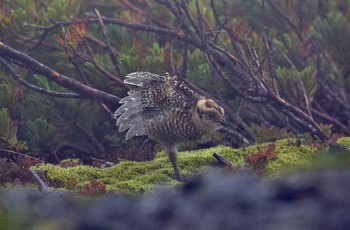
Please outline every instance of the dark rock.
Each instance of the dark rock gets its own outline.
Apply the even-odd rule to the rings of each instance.
[[[91,198],[83,198],[67,192],[50,192],[42,193],[36,190],[22,189],[9,190],[5,189],[0,191],[0,219],[6,220],[7,226],[16,226],[23,229],[33,229],[41,227],[56,227],[60,229],[180,229],[347,229],[350,225],[349,213],[350,207],[349,193],[350,189],[350,168],[337,171],[321,171],[309,173],[291,175],[283,178],[268,180],[262,182],[247,172],[237,172],[233,174],[229,172],[217,171],[194,177],[187,182],[179,189],[169,188],[161,188],[149,194],[138,197],[132,197],[113,195]]]

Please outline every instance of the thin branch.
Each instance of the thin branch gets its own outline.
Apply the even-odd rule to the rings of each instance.
[[[322,51],[322,52],[324,55],[326,61],[331,65],[332,69],[333,72],[336,78],[337,85],[338,85],[337,89],[340,89],[340,93],[342,100],[343,98],[344,104],[349,104],[349,102],[346,91],[343,84],[337,68],[335,62],[334,64],[332,60],[329,56],[327,51],[325,50]]]
[[[58,92],[42,88],[41,88],[30,83],[26,81],[22,78],[16,72],[11,66],[11,65],[2,58],[0,56],[0,63],[2,63],[10,73],[15,80],[17,81],[22,85],[32,90],[41,94],[45,94],[50,96],[66,98],[81,98],[80,94],[72,93]]]
[[[281,98],[274,95],[270,94],[269,98],[270,98],[272,103],[275,103],[275,108],[280,108],[282,112],[286,114],[286,115],[300,124],[309,131],[317,136],[322,140],[327,140],[328,138],[325,132],[321,130],[319,126],[314,120],[301,110],[293,105],[287,102]]]
[[[210,0],[211,8],[211,9],[213,12],[217,27],[219,27],[220,24],[220,28],[222,24],[220,19],[219,18],[219,13],[218,15],[215,3],[215,0]]]
[[[184,11],[187,18],[191,24],[195,31],[197,36],[199,37],[204,51],[206,50],[207,45],[207,41],[206,41],[203,33],[199,24],[196,23],[189,10],[188,6],[184,0],[182,0],[180,5],[179,3],[179,5],[183,10]],[[189,29],[188,31],[190,31]]]
[[[249,126],[242,120],[238,113],[233,113],[222,97],[219,91],[219,90],[216,89],[216,93],[217,92],[220,99],[220,104],[224,107],[225,111],[234,119],[235,126],[236,125],[244,130],[246,136],[247,135],[251,141],[255,139],[253,132]],[[224,75],[221,71],[215,64],[208,55],[206,55],[207,61],[210,65],[212,73],[213,84],[215,88],[217,87],[216,80],[213,79],[213,75],[217,76],[217,75],[221,76]]]
[[[85,36],[86,39],[90,42],[94,44],[103,48],[104,49],[108,49],[108,47],[106,43],[100,40],[87,32]],[[113,53],[117,53],[117,50],[112,47],[111,48]]]
[[[172,36],[172,37],[176,37],[189,43],[195,45],[199,45],[197,40],[190,36],[185,34],[185,35],[178,30],[163,28],[155,26],[142,24],[136,24],[132,23],[122,20],[114,18],[110,18],[101,16],[102,21],[106,24],[112,24],[117,25],[128,28],[134,30],[139,30],[141,31],[154,33]],[[26,27],[30,27],[42,30],[45,32],[35,37],[39,37],[41,38],[39,43],[40,43],[45,39],[48,32],[54,29],[62,26],[66,27],[72,24],[71,20],[70,22],[57,22],[49,26],[26,25],[28,26]],[[89,18],[85,21],[88,23],[99,23],[99,19],[97,18]],[[78,22],[83,22],[83,20],[75,20]]]
[[[276,72],[275,61],[272,48],[271,46],[271,42],[270,40],[268,27],[265,26],[264,31],[264,43],[267,54],[268,66],[269,74],[272,80],[272,86],[275,93],[279,96],[279,92],[276,83]]]
[[[218,64],[209,56],[208,57],[210,66],[211,64],[212,68],[214,68],[216,72],[223,81],[233,90],[240,96],[249,100],[253,102],[260,103],[264,103],[265,101],[263,97],[250,96],[251,91],[244,91],[230,79],[225,75],[224,71],[223,71],[220,69]]]
[[[199,1],[197,0],[195,0],[197,15],[197,17],[198,27],[201,32],[202,36],[203,34],[203,38],[204,40],[204,36],[203,31],[204,31],[203,26],[203,20],[204,22],[203,16],[200,9],[199,5]]]
[[[106,29],[100,14],[98,10],[96,9],[95,8],[95,12],[98,18],[99,22],[101,26],[101,29],[104,40],[107,46],[110,57],[114,65],[116,72],[121,79],[123,76],[123,74],[120,67],[119,63],[118,58],[111,45],[107,36],[107,34]]]
[[[42,192],[46,192],[48,191],[48,187],[40,177],[34,170],[30,168],[31,169],[29,169],[33,176],[36,181],[38,182],[40,191]]]
[[[24,157],[32,159],[40,162],[44,163],[46,162],[38,158],[22,153],[19,152],[6,149],[0,149],[0,152],[5,152],[18,155]]]
[[[103,155],[106,152],[104,147],[93,135],[93,133],[92,133],[87,130],[82,126],[78,123],[74,123],[74,126],[78,128],[91,142],[91,144],[95,147],[99,154]]]
[[[66,53],[68,57],[68,58],[73,65],[77,71],[79,75],[82,79],[84,83],[84,84],[89,85],[89,83],[86,75],[85,72],[81,66],[81,64],[72,57],[74,56],[70,54],[69,50],[68,46],[69,47],[67,39],[67,35],[65,30],[62,26],[62,30],[64,35],[64,48]],[[73,50],[76,52],[76,49]]]
[[[120,78],[116,77],[100,65],[98,63],[94,55],[94,53],[92,50],[92,49],[86,40],[84,40],[84,43],[87,49],[88,54],[90,58],[85,60],[88,61],[92,63],[98,71],[99,71],[110,80],[114,82],[119,86],[123,88],[127,88],[126,87],[124,83]]]
[[[88,156],[91,160],[96,161],[105,165],[106,166],[114,166],[115,164],[115,163],[101,159],[91,156]]]
[[[68,57],[72,64],[73,64],[86,85],[90,86],[89,82],[88,81],[87,77],[85,73],[85,70],[82,68],[81,63],[77,62],[70,54],[68,51],[68,46],[66,36],[64,38],[65,45],[65,49]],[[101,107],[107,114],[110,118],[110,119],[114,119],[113,114],[105,103],[99,102],[98,102]],[[76,54],[79,56],[79,54],[75,49]],[[63,32],[65,32],[64,30],[63,28]]]
[[[227,169],[232,170],[237,168],[237,166],[236,166],[230,161],[221,155],[217,153],[214,153],[213,156],[215,159]]]
[[[288,62],[291,66],[293,70],[297,77],[299,85],[301,86],[302,91],[304,99],[305,104],[307,109],[307,111],[311,119],[312,119],[312,115],[310,107],[309,99],[308,98],[304,84],[302,81],[299,73],[292,61],[289,58],[283,51],[283,50],[279,48],[276,44],[273,44],[280,52]]]
[[[350,135],[350,128],[346,126],[339,121],[330,116],[315,109],[311,109],[311,112],[325,120],[326,120],[331,123],[332,123],[342,129],[342,130],[346,135]]]
[[[131,3],[130,1],[126,0],[120,0],[122,4],[123,4],[129,9],[132,11],[145,17],[155,24],[160,26],[164,28],[169,28],[169,25],[167,25],[166,21],[161,20],[161,21],[151,15],[152,14],[147,13],[148,11],[143,10],[140,8]],[[157,1],[158,3],[162,1]]]
[[[224,22],[221,22],[220,18],[219,20],[219,15],[217,11],[216,5],[215,4],[215,0],[210,0],[211,9],[214,15],[215,20],[216,24],[216,31],[220,31],[214,36],[213,42],[215,45],[222,31],[225,27],[226,23],[228,22],[228,18],[226,16]]]
[[[269,4],[282,18],[295,32],[297,35],[299,40],[302,41],[302,36],[298,29],[294,24],[282,11],[272,0],[266,0]]]
[[[46,77],[50,80],[55,82],[59,85],[70,90],[74,91],[78,94],[83,98],[88,98],[105,102],[114,103],[119,102],[120,98],[116,96],[107,93],[88,86],[80,82],[63,75],[27,55],[12,48],[4,44],[5,43],[0,42],[0,56],[7,59],[12,62],[17,63],[21,63],[21,65],[28,69],[29,69]]]
[[[180,70],[180,72],[183,78],[186,78],[188,66],[188,46],[186,42],[184,45],[183,53],[182,58],[181,72]]]

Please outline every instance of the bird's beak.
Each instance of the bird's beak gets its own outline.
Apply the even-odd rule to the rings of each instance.
[[[227,118],[223,117],[220,122],[221,125],[222,123],[223,127],[225,127],[229,126],[229,124],[226,119]]]

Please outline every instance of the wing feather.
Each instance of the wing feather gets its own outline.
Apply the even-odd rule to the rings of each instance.
[[[165,77],[163,76],[147,72],[135,72],[127,75],[125,80],[124,81],[126,84],[136,86],[141,88],[150,83],[151,82],[157,81],[159,82],[163,82],[165,81]]]
[[[197,100],[198,96],[195,92],[188,88],[182,80],[176,76],[172,77],[168,75],[163,76],[147,72],[135,72],[127,75],[124,81],[130,88],[129,95],[124,98],[120,101],[121,106],[116,111],[114,115],[117,119],[116,125],[119,126],[119,133],[128,130],[126,137],[128,140],[134,136],[148,135],[144,125],[144,121],[150,119],[158,119],[165,115],[171,115],[173,111],[184,110],[184,109],[189,110]]]
[[[127,140],[133,137],[134,136],[141,136],[145,134],[146,132],[143,122],[144,121],[137,123],[135,123],[135,124],[131,126],[126,135],[126,140]]]
[[[147,72],[135,72],[127,75],[124,81],[130,88],[129,95],[122,99],[119,103],[123,104],[115,111],[114,116],[117,120],[116,125],[119,126],[119,133],[128,130],[126,135],[126,139],[129,139],[135,136],[147,135],[144,125],[143,120],[143,109],[144,107],[141,99],[142,97],[142,93],[141,89],[153,82],[165,82],[165,77],[163,76]]]

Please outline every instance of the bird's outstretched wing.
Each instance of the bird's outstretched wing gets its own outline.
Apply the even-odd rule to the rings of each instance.
[[[188,87],[183,80],[176,76],[167,75],[163,77],[164,81],[157,80],[151,81],[143,86],[141,90],[142,102],[144,108],[152,109],[152,108],[158,111],[167,111],[177,109],[183,109],[191,107],[197,101],[198,95]]]
[[[146,72],[135,72],[126,76],[126,79],[123,81],[130,87],[129,95],[124,98],[119,102],[122,106],[118,108],[114,114],[114,116],[117,120],[116,126],[119,126],[119,132],[124,132],[122,131],[128,130],[126,135],[126,139],[130,139],[134,136],[138,136],[147,135],[144,125],[142,115],[144,111],[142,101],[142,93],[141,89],[152,82],[164,82],[166,77]]]
[[[120,132],[127,130],[126,139],[136,136],[147,135],[144,124],[144,119],[156,119],[165,114],[171,114],[172,111],[190,109],[196,101],[198,97],[198,95],[188,88],[182,80],[175,76],[163,76],[147,72],[135,72],[126,76],[125,82],[130,88],[129,95],[119,102],[123,105],[116,111],[114,115],[117,119],[117,124]]]
[[[145,87],[147,85],[152,82],[165,82],[165,77],[163,76],[147,72],[135,72],[127,75],[125,80],[124,81],[125,84],[138,87],[141,88]]]

